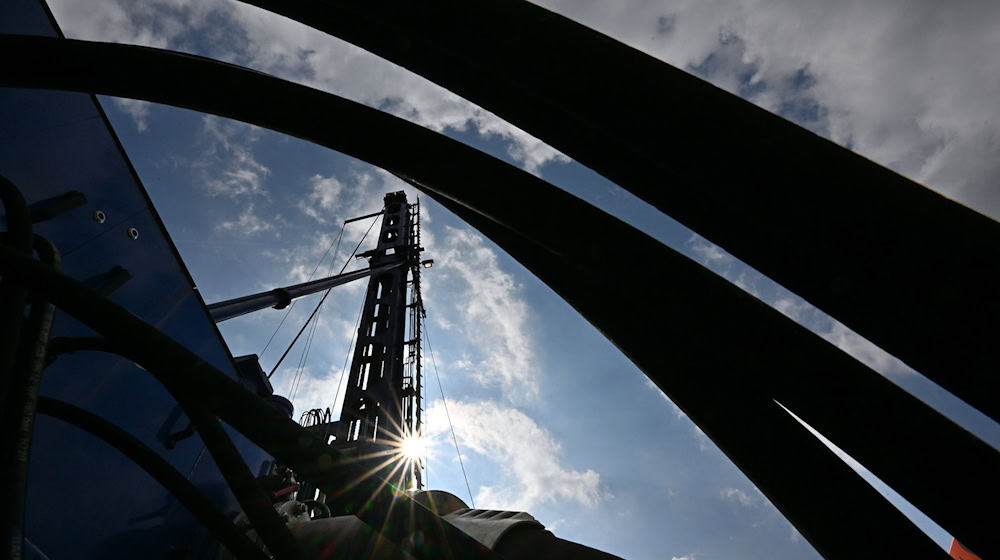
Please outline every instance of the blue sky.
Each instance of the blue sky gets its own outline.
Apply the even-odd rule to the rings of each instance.
[[[560,535],[631,559],[810,558],[818,555],[713,444],[588,323],[502,251],[436,204],[422,197],[425,253],[436,265],[424,276],[430,338],[477,506],[527,510]],[[699,75],[996,218],[1000,211],[995,185],[1000,177],[1000,63],[985,54],[1000,51],[998,7],[986,2],[964,2],[945,12],[933,3],[784,1],[639,1],[616,3],[568,0],[544,5]],[[998,446],[1000,429],[863,339],[677,223],[512,125],[432,84],[359,49],[245,5],[222,0],[129,2],[60,0],[51,4],[68,37],[152,45],[212,56],[324,89],[403,116],[514,163],[638,226],[800,322]],[[328,150],[241,123],[136,101],[102,98],[102,102],[207,302],[306,280],[319,263],[319,275],[339,266],[367,227],[367,221],[348,226],[337,262],[319,261],[348,218],[378,210],[385,192],[404,189],[413,200],[418,194],[379,169]],[[332,405],[364,289],[357,283],[337,288],[327,302],[293,397],[298,411]],[[262,352],[283,313],[268,310],[224,323],[221,330],[235,355],[258,353],[268,370],[312,308],[312,299],[298,303],[266,352]],[[430,485],[469,500],[443,416],[432,363],[426,359]],[[278,393],[292,394],[301,345],[289,355],[273,379]],[[909,508],[908,513],[944,547],[950,538]]]

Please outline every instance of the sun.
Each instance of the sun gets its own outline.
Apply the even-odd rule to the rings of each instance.
[[[423,437],[407,436],[401,442],[399,446],[399,451],[402,456],[408,459],[413,460],[417,459],[423,456],[426,448],[426,442]]]

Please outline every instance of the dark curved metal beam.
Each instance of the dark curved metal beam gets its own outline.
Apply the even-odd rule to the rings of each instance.
[[[340,37],[427,78],[499,115],[642,198],[834,317],[994,419],[1000,422],[1000,289],[1000,224],[715,86],[575,22],[522,0],[428,2],[329,2],[318,0],[241,0]]]
[[[253,474],[233,442],[223,428],[218,418],[191,400],[181,401],[184,410],[240,506],[266,547],[277,560],[307,560],[302,548],[290,531],[286,522],[278,513],[273,506],[271,498]]]
[[[0,85],[91,91],[170,104],[239,119],[280,131],[350,154],[408,178],[490,237],[556,291],[608,337],[700,425],[823,554],[833,557],[850,556],[860,549],[930,557],[944,553],[774,403],[776,397],[974,549],[989,539],[985,521],[955,506],[955,499],[980,499],[997,491],[985,482],[998,473],[996,452],[845,354],[722,279],[637,230],[525,172],[422,127],[332,95],[219,62],[147,48],[23,37],[2,37],[0,49]],[[671,318],[660,333],[650,331],[641,314]],[[836,404],[842,396],[864,407],[845,414]],[[627,264],[628,274],[606,266],[607,254]],[[916,421],[923,431],[897,430],[900,424]],[[655,299],[644,290],[656,285]],[[953,452],[976,461],[956,460]],[[962,490],[952,495],[944,486]]]

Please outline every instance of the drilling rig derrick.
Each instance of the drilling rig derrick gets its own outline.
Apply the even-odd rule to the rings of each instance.
[[[420,289],[420,257],[419,202],[409,204],[403,191],[385,195],[381,226],[376,247],[357,256],[369,259],[370,270],[383,270],[370,276],[361,313],[339,421],[332,421],[330,410],[310,410],[299,421],[305,426],[324,435],[337,448],[358,448],[364,456],[397,452],[406,440],[418,438],[422,432],[422,413],[421,322],[424,312]],[[410,458],[406,486],[415,489],[423,489],[422,464],[420,460]]]

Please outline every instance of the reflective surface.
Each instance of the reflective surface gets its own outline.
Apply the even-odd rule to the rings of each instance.
[[[50,240],[62,254],[64,272],[81,281],[93,278],[116,266],[124,267],[132,277],[110,297],[225,372],[235,372],[230,353],[209,318],[192,281],[94,99],[89,95],[47,91],[4,89],[0,91],[0,121],[5,139],[0,145],[0,172],[18,186],[29,204],[73,190],[84,193],[88,204],[35,226],[34,232]],[[50,558],[124,558],[213,557],[215,547],[202,528],[167,492],[130,461],[96,438],[63,422],[38,415],[33,443],[26,518],[26,535],[37,550]],[[133,434],[187,476],[230,515],[238,511],[235,502],[197,436],[180,441],[174,449],[166,449],[164,438],[188,425],[172,396],[150,375],[126,359],[99,352],[78,352],[61,356],[45,371],[41,393],[95,412]],[[38,1],[17,0],[0,6],[0,32],[56,35]],[[86,336],[94,333],[63,313],[57,313],[52,336]],[[266,467],[267,456],[243,439],[236,440],[254,472]],[[105,216],[102,224],[94,215],[98,211]]]

